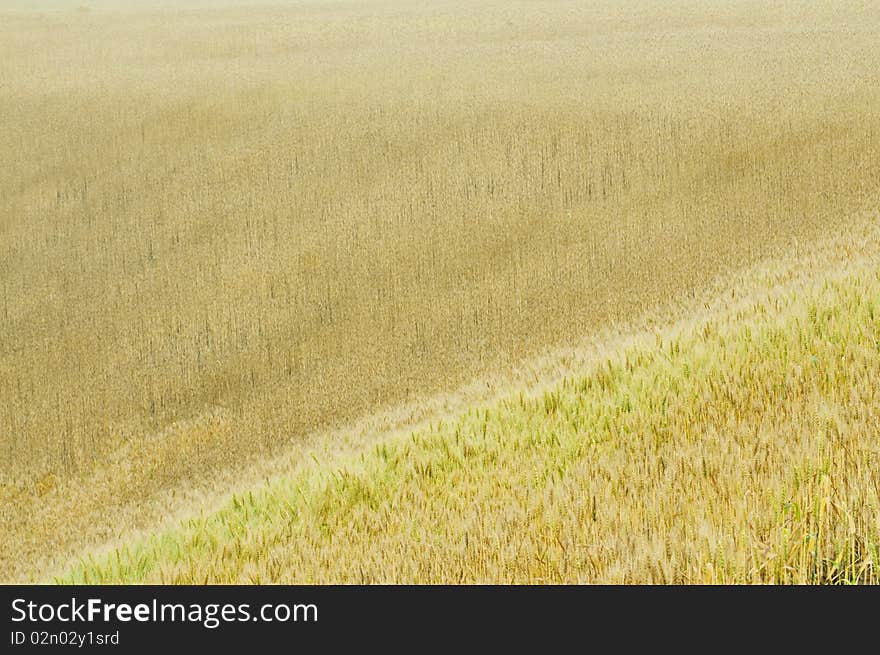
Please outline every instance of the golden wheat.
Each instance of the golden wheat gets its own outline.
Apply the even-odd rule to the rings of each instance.
[[[880,16],[871,3],[813,3],[807,8],[756,1],[733,3],[635,1],[413,4],[398,0],[356,6],[300,2],[274,7],[222,7],[148,12],[107,2],[88,12],[11,12],[0,15],[0,497],[0,578],[31,579],[89,544],[105,542],[195,506],[267,460],[300,453],[307,438],[384,407],[413,403],[487,373],[512,369],[527,358],[705,290],[720,275],[842,229],[875,197],[880,176]]]
[[[322,462],[267,486],[234,495],[220,510],[140,541],[129,541],[106,556],[88,557],[58,580],[67,583],[572,583],[880,583],[880,345],[880,230],[873,215],[868,254],[823,270],[823,258],[808,258],[819,271],[784,284],[762,288],[734,306],[662,331],[653,331],[529,398],[520,393],[493,406],[473,407],[463,415],[335,461]]]

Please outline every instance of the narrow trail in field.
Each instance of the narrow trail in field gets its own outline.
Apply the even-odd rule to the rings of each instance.
[[[179,486],[140,500],[139,504],[113,502],[113,490],[125,484],[125,461],[104,470],[77,485],[68,484],[52,489],[52,502],[33,506],[37,521],[57,527],[53,542],[45,546],[32,536],[27,559],[3,563],[4,577],[15,582],[37,579],[49,580],[67,568],[69,562],[87,553],[99,555],[123,543],[129,543],[143,535],[168,528],[188,517],[207,514],[227,503],[232,494],[251,489],[316,465],[325,466],[382,441],[400,438],[420,428],[515,394],[532,396],[587,367],[600,358],[631,345],[653,343],[710,316],[725,315],[766,299],[795,291],[821,275],[843,272],[853,267],[877,262],[880,255],[880,223],[875,209],[851,220],[848,228],[818,242],[797,244],[790,250],[744,270],[724,275],[701,294],[693,294],[629,322],[586,337],[581,343],[535,357],[514,370],[488,375],[449,393],[382,410],[349,425],[315,434],[287,449],[282,455],[251,462],[239,469],[218,471],[210,483]],[[189,427],[209,431],[224,428],[223,412],[211,412]],[[70,516],[80,516],[76,526],[64,521]]]

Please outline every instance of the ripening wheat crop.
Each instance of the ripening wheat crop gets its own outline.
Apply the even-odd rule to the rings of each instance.
[[[559,2],[414,3],[391,0],[351,5],[314,3],[153,11],[110,1],[92,11],[0,12],[0,579],[28,579],[75,553],[197,507],[275,457],[296,457],[316,436],[394,406],[413,406],[490,372],[514,370],[531,357],[630,322],[706,290],[719,276],[842,230],[876,198],[880,177],[880,13],[872,2],[781,3],[753,0],[718,5],[708,0]]]
[[[324,461],[263,487],[237,494],[216,512],[79,562],[59,581],[87,583],[724,583],[880,583],[880,344],[880,228],[876,211],[853,239],[833,242],[802,260],[760,267],[744,276],[725,294],[731,304],[664,329],[640,333],[538,393],[513,395],[496,404],[472,407],[461,415],[335,461]]]

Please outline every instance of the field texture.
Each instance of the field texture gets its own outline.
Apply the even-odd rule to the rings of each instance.
[[[802,260],[780,262],[748,272],[725,296],[731,302],[667,328],[634,335],[626,342],[610,342],[610,352],[554,385],[527,396],[521,392],[495,405],[472,408],[459,418],[380,443],[358,455],[322,463],[258,489],[234,496],[221,510],[107,555],[82,561],[62,582],[121,583],[540,583],[587,582],[620,583],[880,583],[880,227],[877,213],[854,242],[833,240]]]
[[[0,580],[40,579],[86,550],[136,540],[139,530],[167,529],[168,536],[74,575],[197,581],[197,570],[212,580],[683,580],[876,581],[877,516],[876,331],[877,270],[870,265],[880,174],[880,8],[873,2],[666,1],[281,3],[274,7],[201,2],[145,13],[133,3],[103,2],[84,12],[58,0],[43,13],[0,4]],[[746,269],[768,271],[788,256],[823,273],[797,294],[748,309],[744,320],[720,312],[707,331],[641,347],[599,369],[577,345],[598,335],[654,334]],[[441,394],[460,388],[455,407],[542,380],[530,363],[567,347],[578,355],[551,370],[570,377],[539,400],[506,403],[428,428],[404,444],[381,435],[451,410]],[[179,531],[178,518],[222,506],[226,493],[286,470],[281,484]],[[390,444],[350,470],[338,460],[378,442]],[[843,242],[868,263],[844,276]],[[771,293],[772,285],[755,282],[738,294]],[[242,537],[238,521],[254,522],[253,539]]]

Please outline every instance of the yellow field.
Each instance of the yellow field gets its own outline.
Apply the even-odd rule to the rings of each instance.
[[[556,384],[531,395],[512,396],[495,405],[473,407],[462,416],[338,459],[328,460],[232,498],[221,510],[82,562],[58,581],[86,583],[571,583],[880,583],[880,213],[871,215],[870,224],[851,237],[827,243],[809,257],[758,268],[737,279],[730,306],[694,316],[667,329],[637,333]]]
[[[571,2],[199,2],[146,12],[133,2],[46,2],[42,5],[0,1],[0,581],[44,579],[80,555],[124,543],[135,560],[81,569],[75,575],[192,581],[197,570],[216,580],[598,580],[877,581],[877,404],[863,384],[875,384],[876,212],[880,176],[880,9],[872,2],[825,2],[606,0]],[[717,306],[709,333],[682,331],[682,352],[644,343],[627,357],[597,346],[613,367],[602,374],[589,344],[654,333],[701,310],[704,301]],[[718,294],[772,296],[785,260],[811,267],[800,295],[746,309],[763,341],[755,342]],[[493,406],[485,419],[468,408],[549,384],[555,400]],[[223,505],[230,491],[247,489],[267,476],[281,476],[259,501]],[[345,462],[379,443],[389,449],[350,469]],[[812,304],[838,312],[830,324],[809,320]],[[254,512],[260,529],[245,539],[237,526]],[[141,531],[170,535],[134,549]],[[435,419],[409,446],[408,426]],[[177,520],[201,513],[207,518],[181,531]],[[618,401],[632,410],[607,422]],[[838,546],[850,553],[833,569]]]

